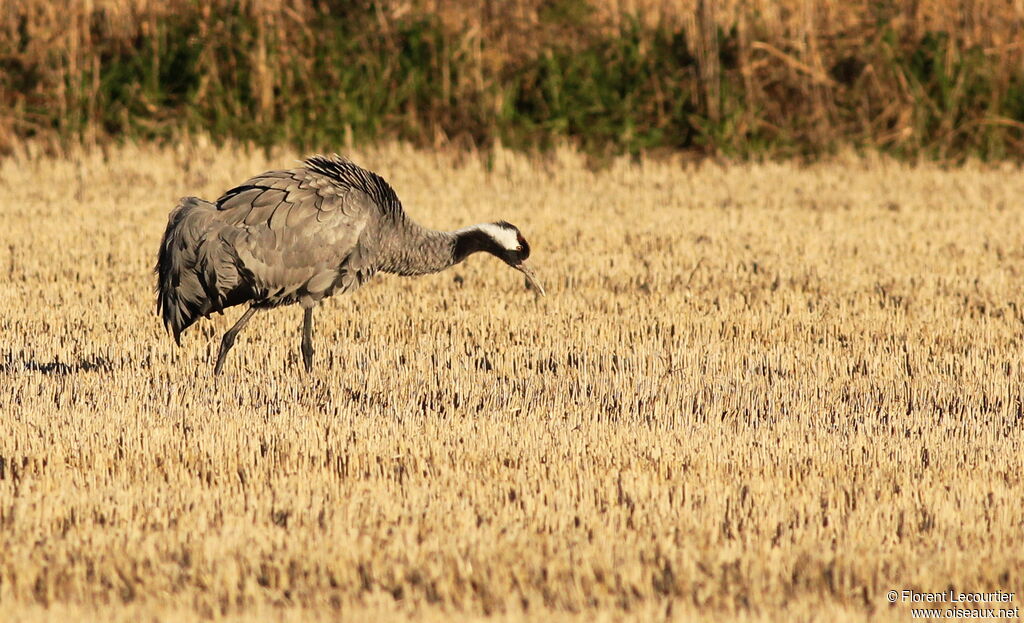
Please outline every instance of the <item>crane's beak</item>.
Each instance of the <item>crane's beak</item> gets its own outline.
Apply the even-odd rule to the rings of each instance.
[[[537,291],[538,291],[541,296],[545,296],[545,290],[538,280],[535,272],[531,266],[525,261],[524,261],[512,267],[521,272],[525,275],[527,287],[531,287]]]

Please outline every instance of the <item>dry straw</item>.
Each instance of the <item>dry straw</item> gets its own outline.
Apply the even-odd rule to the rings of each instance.
[[[448,272],[415,280],[381,277],[353,295],[330,300],[318,326],[322,364],[311,377],[300,373],[298,309],[269,312],[247,333],[219,381],[208,374],[219,336],[234,314],[201,323],[177,350],[154,314],[152,264],[167,212],[185,192],[211,197],[250,174],[296,161],[300,154],[185,143],[174,150],[136,147],[72,151],[63,160],[17,155],[0,162],[5,207],[0,242],[0,568],[0,611],[9,619],[196,620],[445,620],[491,616],[499,620],[689,620],[698,616],[735,620],[907,621],[908,609],[884,600],[892,588],[1024,591],[1021,493],[1022,411],[1020,248],[1022,179],[1016,167],[942,170],[852,159],[804,168],[781,164],[681,167],[678,163],[618,160],[596,173],[568,149],[537,162],[498,149],[489,171],[480,161],[390,145],[351,154],[392,181],[412,215],[435,228],[505,217],[524,228],[551,294],[538,302],[511,273],[482,256]]]

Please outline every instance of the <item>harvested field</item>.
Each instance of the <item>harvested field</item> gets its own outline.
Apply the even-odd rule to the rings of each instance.
[[[524,230],[549,295],[538,300],[495,258],[477,256],[447,272],[413,280],[381,275],[353,295],[331,298],[317,316],[317,370],[304,375],[298,348],[301,311],[293,306],[257,316],[241,336],[220,379],[210,376],[218,340],[242,310],[199,323],[177,349],[154,314],[152,265],[168,212],[185,193],[211,198],[254,173],[290,165],[301,155],[192,145],[173,150],[131,146],[48,157],[13,156],[0,162],[0,603],[2,620],[455,620],[618,620],[909,621],[911,605],[886,601],[889,589],[1017,592],[1012,608],[1024,601],[1022,293],[1024,177],[1016,166],[945,169],[852,158],[801,168],[788,164],[704,165],[620,160],[595,173],[569,150],[540,161],[498,150],[491,163],[391,145],[350,154],[391,181],[414,220],[445,230],[504,217]]]

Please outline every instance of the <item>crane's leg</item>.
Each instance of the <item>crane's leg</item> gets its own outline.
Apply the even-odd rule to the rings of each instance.
[[[214,375],[220,375],[227,354],[233,345],[237,335],[244,327],[255,313],[258,309],[255,307],[250,307],[228,331],[224,335],[222,339],[214,371]]]
[[[312,342],[312,332],[313,308],[304,308],[303,330],[301,348],[304,366],[307,372],[311,372],[313,356],[314,352]]]

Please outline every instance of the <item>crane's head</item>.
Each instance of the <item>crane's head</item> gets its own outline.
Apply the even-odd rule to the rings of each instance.
[[[460,261],[469,254],[476,251],[485,251],[497,257],[513,268],[523,273],[526,278],[527,285],[538,291],[541,295],[545,294],[544,288],[540,285],[535,272],[527,261],[530,255],[530,246],[516,226],[504,221],[480,224],[458,232],[459,236],[456,248],[456,260]]]

